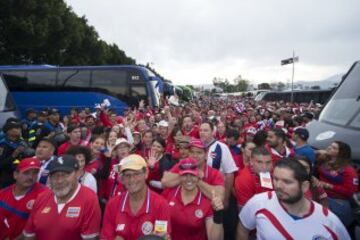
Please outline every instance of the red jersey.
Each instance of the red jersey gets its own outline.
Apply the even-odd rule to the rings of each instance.
[[[35,183],[27,193],[20,199],[16,199],[13,193],[16,184],[14,184],[0,191],[0,215],[2,215],[6,218],[9,229],[8,230],[8,236],[10,239],[14,239],[19,236],[22,232],[28,219],[34,203],[38,195],[46,189],[46,187],[39,183]]]
[[[272,148],[268,145],[266,146],[270,153],[272,158],[273,164],[274,164],[279,160],[285,157],[294,157],[295,155],[295,154],[294,150],[287,147],[285,147],[283,151],[279,153],[276,149]]]
[[[4,217],[0,211],[0,239],[5,239],[8,235],[8,229],[9,231],[7,221]]]
[[[271,189],[261,187],[260,181],[260,177],[256,174],[252,172],[251,168],[249,166],[245,166],[239,173],[235,180],[234,186],[236,198],[238,203],[238,205],[243,206],[247,203],[246,202],[256,194],[264,192],[271,190]]]
[[[351,198],[354,193],[358,191],[358,175],[355,169],[351,166],[347,166],[337,171],[333,171],[328,169],[324,166],[319,167],[319,172],[320,180],[333,185],[333,189],[326,189],[326,192],[330,198],[334,198],[347,199]]]
[[[60,145],[60,146],[57,151],[57,156],[60,156],[66,153],[66,152],[71,146],[75,146],[71,144],[70,141],[68,141],[64,143]],[[85,146],[87,145],[86,142],[81,140],[78,145],[75,145],[78,146]]]
[[[110,199],[112,197],[117,195],[123,188],[123,186],[119,178],[119,175],[117,171],[115,171],[114,166],[118,164],[120,161],[116,158],[111,160],[110,171],[109,177],[105,180],[101,187],[101,194],[98,194],[102,197],[106,199]]]
[[[210,185],[217,186],[224,186],[224,178],[220,171],[209,166],[210,165],[205,164],[204,174],[204,178],[202,180]],[[178,162],[170,171],[170,172],[178,174],[180,170],[179,168],[180,164]]]
[[[103,225],[100,239],[105,240],[113,240],[116,236],[120,236],[126,240],[130,240],[137,239],[142,236],[147,235],[154,232],[156,221],[165,221],[167,226],[167,231],[170,235],[171,232],[169,207],[165,199],[161,196],[153,192],[149,189],[147,189],[146,197],[141,208],[140,208],[136,214],[133,214],[130,205],[129,193],[125,192],[120,195],[113,198],[108,202],[106,208],[103,219]]]
[[[48,239],[55,240],[59,239],[76,240],[95,237],[99,235],[100,226],[101,212],[97,197],[93,190],[79,184],[78,185],[77,190],[67,203],[63,207],[60,211],[53,192],[50,190],[39,195],[35,202],[34,206],[24,230],[24,235],[30,237],[36,237],[37,240]]]
[[[181,195],[181,187],[180,186],[170,189],[166,189],[163,194],[169,202],[168,204],[170,209],[171,220],[172,226],[172,240],[204,240],[208,239],[206,229],[206,221],[213,216],[213,212],[210,200],[205,197],[199,190],[196,196],[193,201],[184,205]]]
[[[182,132],[184,136],[187,136],[198,139],[200,138],[199,131],[198,127],[196,126],[195,126],[188,132],[186,132],[183,128]]]

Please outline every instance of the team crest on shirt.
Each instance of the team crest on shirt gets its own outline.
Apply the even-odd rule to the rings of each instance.
[[[170,202],[169,203],[170,206],[174,206],[175,204],[176,203],[172,201]]]
[[[33,206],[33,205],[35,201],[34,199],[30,200],[29,200],[26,205],[26,207],[28,210],[32,210]]]
[[[143,223],[141,228],[142,232],[144,235],[148,235],[151,234],[152,230],[153,232],[153,224],[149,221],[147,221]]]
[[[201,209],[197,209],[195,212],[195,216],[198,218],[202,218],[203,216],[204,215],[202,210]]]
[[[117,231],[123,231],[125,228],[125,224],[118,224],[116,230]]]
[[[324,240],[329,239],[325,237],[320,235],[317,235],[313,237],[312,240]]]
[[[81,207],[69,207],[67,210],[66,217],[73,218],[79,217],[80,213]]]
[[[216,152],[212,152],[211,151],[210,156],[212,159],[216,158]]]
[[[51,208],[52,207],[47,207],[43,208],[43,210],[41,212],[41,213],[46,214],[50,212]]]

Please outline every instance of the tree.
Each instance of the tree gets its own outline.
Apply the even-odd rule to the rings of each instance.
[[[286,85],[282,82],[278,82],[277,85],[277,90],[279,91],[283,91]]]
[[[66,65],[89,65],[112,64],[135,64],[135,60],[126,56],[125,52],[119,49],[116,44],[109,44],[104,41],[99,39],[99,35],[93,27],[89,25],[85,17],[78,17],[66,3],[62,0],[1,0],[0,5],[0,64],[41,64]]]
[[[263,89],[267,89],[270,90],[271,88],[270,84],[268,83],[260,83],[262,84],[258,84],[258,88],[259,90]]]

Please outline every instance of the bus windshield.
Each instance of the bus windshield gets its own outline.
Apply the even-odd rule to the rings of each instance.
[[[360,129],[360,64],[358,61],[346,78],[338,88],[334,95],[327,104],[320,116],[318,120],[342,126],[348,126],[354,128]]]
[[[0,112],[12,111],[15,109],[15,105],[8,90],[2,77],[0,77]]]

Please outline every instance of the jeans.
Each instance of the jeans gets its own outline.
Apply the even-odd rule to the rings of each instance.
[[[349,201],[344,199],[342,199],[328,198],[329,209],[336,215],[338,216],[338,217],[345,226],[346,227],[348,227],[351,223],[353,220],[352,209]]]

